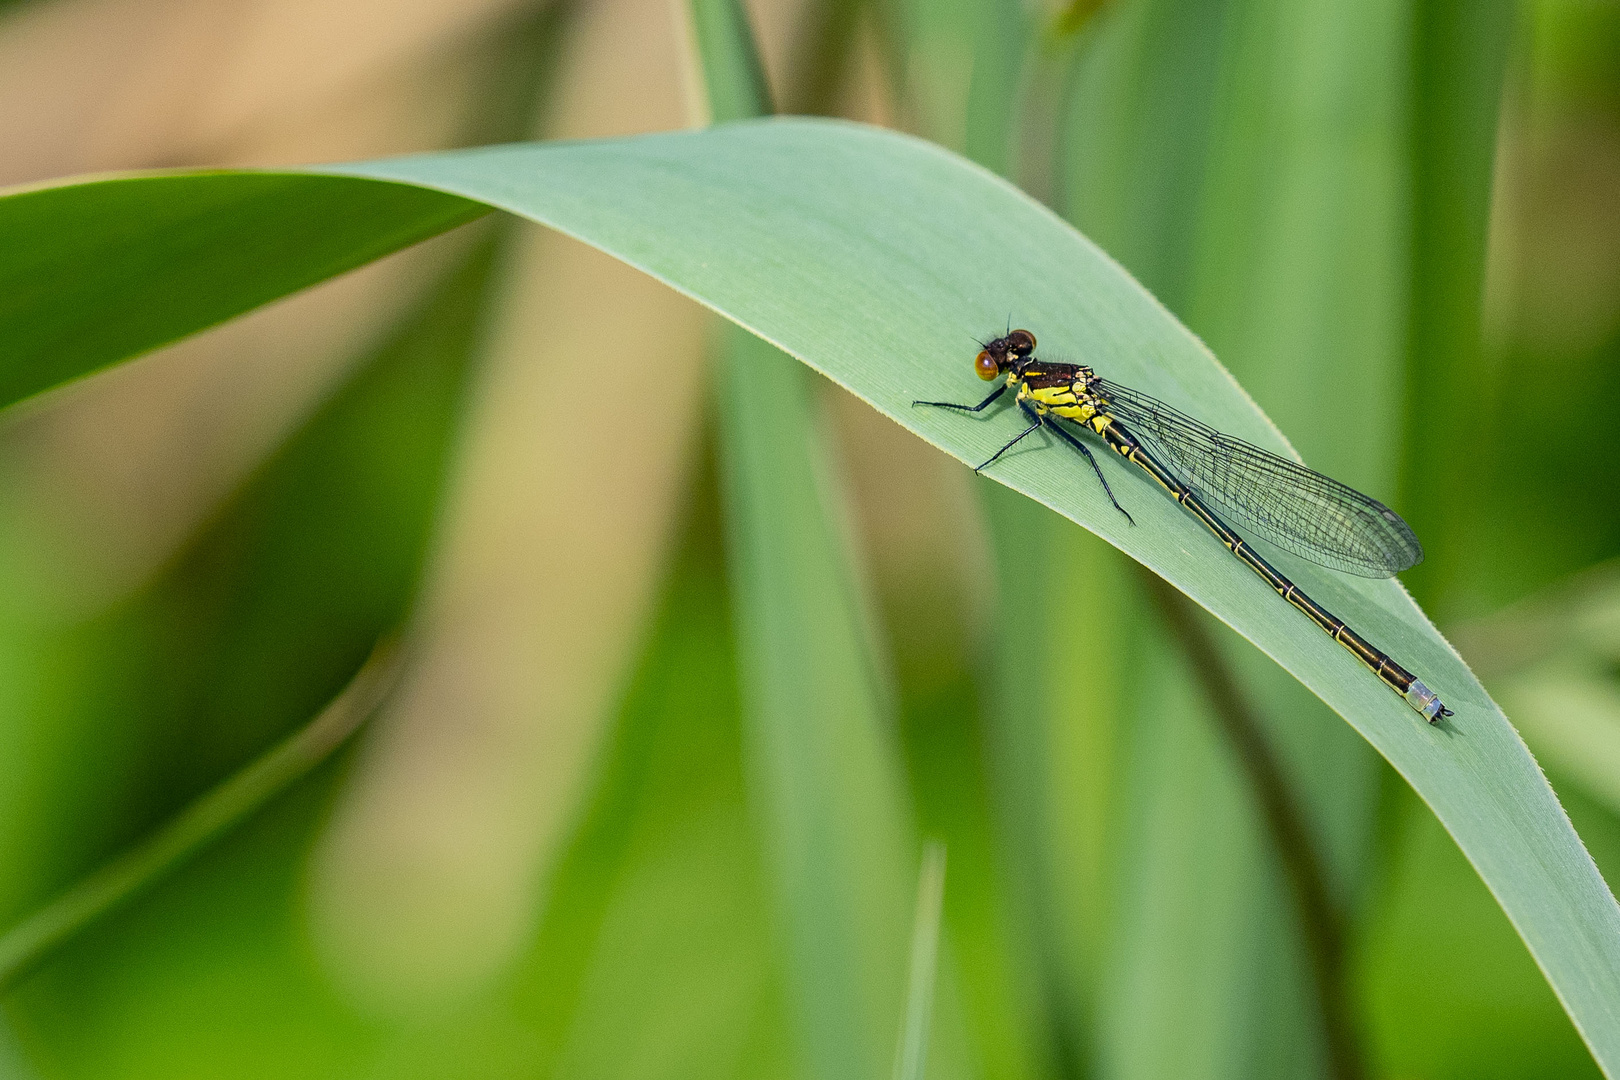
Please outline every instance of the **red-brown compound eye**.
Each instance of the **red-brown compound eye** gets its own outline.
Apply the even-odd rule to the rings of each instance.
[[[978,375],[982,380],[989,381],[995,379],[999,373],[999,366],[996,361],[987,350],[983,350],[977,356],[975,363],[975,369]]]
[[[1009,333],[1005,339],[1010,352],[1019,357],[1027,356],[1035,350],[1036,340],[1033,334],[1027,330],[1019,329]]]

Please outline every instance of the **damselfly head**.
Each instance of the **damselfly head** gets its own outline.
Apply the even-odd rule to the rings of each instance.
[[[987,343],[975,359],[975,370],[981,379],[989,382],[1033,353],[1036,343],[1034,335],[1027,330],[1017,329]]]

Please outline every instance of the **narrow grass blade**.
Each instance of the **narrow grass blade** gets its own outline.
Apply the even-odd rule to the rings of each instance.
[[[904,1019],[893,1075],[894,1080],[922,1080],[925,1075],[930,1024],[932,1018],[946,863],[946,848],[937,841],[930,841],[924,846],[914,918]]]
[[[691,0],[687,5],[711,122],[718,123],[770,115],[774,110],[746,8],[739,0]]]
[[[1477,445],[1494,434],[1487,424],[1488,379],[1482,377],[1484,267],[1500,105],[1516,22],[1532,8],[1505,0],[1417,0],[1411,6],[1411,99],[1408,116],[1412,212],[1403,492],[1411,521],[1425,541],[1430,558],[1412,574],[1412,588],[1442,613],[1470,566],[1478,522],[1473,507],[1481,487]]]
[[[812,416],[807,373],[760,339],[733,329],[721,384],[722,488],[727,517],[751,796],[763,820],[767,863],[775,885],[788,948],[790,1000],[809,1075],[827,1079],[885,1073],[903,985],[905,886],[899,871],[908,845],[896,757],[882,720],[855,587],[829,507],[823,456]]]
[[[372,715],[391,689],[400,671],[400,652],[393,642],[382,643],[345,689],[313,720],[235,775],[199,799],[142,842],[78,883],[64,894],[0,936],[0,993],[8,989],[64,942],[160,880],[326,759]]]

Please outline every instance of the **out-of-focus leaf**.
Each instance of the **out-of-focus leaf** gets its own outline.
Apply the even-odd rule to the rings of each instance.
[[[1461,626],[1457,632],[1458,646],[1475,670],[1512,711],[1516,724],[1542,760],[1585,787],[1587,793],[1620,815],[1620,678],[1620,566],[1611,563],[1588,571],[1486,618]]]
[[[39,648],[72,675],[36,697],[25,716],[58,744],[47,780],[53,792],[96,792],[98,800],[31,824],[53,862],[24,882],[8,882],[11,909],[78,875],[173,813],[176,807],[271,744],[345,683],[380,634],[401,622],[415,593],[440,495],[492,256],[488,243],[411,324],[293,437],[160,579],[112,613]],[[68,945],[8,998],[30,1051],[61,1075],[126,1076],[310,1075],[351,1073],[371,1029],[333,1000],[310,955],[300,919],[302,858],[323,813],[334,772],[326,770],[220,849],[202,858],[127,910]]]
[[[770,344],[733,329],[721,380],[722,470],[738,628],[739,664],[748,741],[749,778],[765,825],[766,855],[779,894],[790,964],[789,990],[809,1076],[881,1076],[888,1070],[901,1017],[905,966],[905,878],[911,840],[899,785],[898,759],[881,716],[869,639],[860,620],[857,584],[839,553],[840,539],[804,369],[784,363]]]
[[[1620,552],[1620,502],[1593,494],[1620,489],[1620,439],[1614,438],[1613,417],[1620,412],[1620,265],[1620,224],[1611,212],[1620,202],[1620,173],[1613,150],[1620,138],[1620,7],[1573,0],[1538,0],[1519,6],[1520,29],[1503,110],[1493,192],[1493,221],[1486,303],[1487,341],[1479,374],[1485,385],[1459,388],[1485,397],[1466,471],[1448,495],[1480,525],[1465,526],[1461,554],[1466,561],[1449,604],[1459,617],[1479,618]],[[1522,431],[1526,396],[1555,405],[1558,455],[1522,453],[1522,439],[1495,437],[1501,431]],[[1419,453],[1448,454],[1446,447],[1423,448]]]
[[[783,1077],[795,1075],[782,952],[772,927],[769,887],[758,855],[762,841],[745,792],[742,723],[735,682],[736,659],[714,491],[706,481],[690,500],[692,511],[648,645],[603,748],[599,771],[576,830],[553,869],[535,945],[505,982],[454,1016],[391,1036],[378,1058],[377,1074],[404,1078],[579,1077]]]
[[[746,7],[735,0],[691,0],[688,7],[711,122],[720,123],[769,115],[774,109]]]
[[[1414,0],[1411,6],[1411,101],[1408,112],[1411,183],[1411,256],[1402,504],[1406,515],[1427,545],[1429,559],[1411,575],[1412,589],[1444,614],[1457,610],[1481,519],[1477,516],[1488,470],[1480,469],[1479,447],[1491,438],[1487,420],[1488,382],[1483,361],[1482,296],[1498,115],[1519,6],[1509,0]]]
[[[929,841],[924,848],[912,934],[911,955],[905,1013],[905,1022],[897,1050],[894,1080],[923,1080],[926,1070],[929,1029],[932,1019],[946,862],[946,849],[936,841]]]
[[[64,187],[42,187],[0,196],[0,405],[7,405],[110,364],[140,354],[476,218],[487,210],[476,203],[406,185],[365,185],[266,173],[193,173],[95,180]]]
[[[0,994],[7,990],[63,943],[158,882],[199,851],[206,848],[326,760],[369,718],[393,687],[401,664],[396,642],[385,640],[346,688],[310,722],[193,803],[168,822],[0,937]]]
[[[1109,948],[1099,986],[1099,1057],[1106,1075],[1131,1078],[1284,1075],[1294,1055],[1302,1032],[1309,1032],[1308,991],[1292,971],[1295,997],[1278,1007],[1267,1000],[1263,978],[1277,979],[1278,928],[1291,916],[1280,888],[1266,879],[1272,852],[1255,813],[1253,800],[1204,712],[1207,707],[1175,646],[1145,624],[1133,635],[1133,656],[1125,671],[1135,678],[1137,703],[1127,765],[1118,781],[1124,805]],[[1269,1004],[1281,1033],[1259,1027],[1255,1015]]]
[[[363,1066],[378,1032],[335,999],[309,953],[299,915],[303,858],[331,796],[340,770],[327,766],[271,804],[225,842],[209,850],[124,911],[84,933],[8,998],[7,1007],[29,1059],[47,1076],[84,1078],[351,1075]]]

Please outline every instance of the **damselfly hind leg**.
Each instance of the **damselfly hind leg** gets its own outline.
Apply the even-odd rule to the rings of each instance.
[[[1130,525],[1135,526],[1134,519],[1119,503],[1097,462],[1087,447],[1076,437],[1064,428],[1060,423],[1053,422],[1048,425],[1084,456],[1090,465],[1113,505],[1126,518]]]

